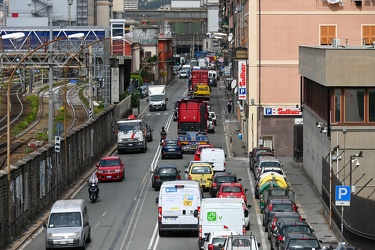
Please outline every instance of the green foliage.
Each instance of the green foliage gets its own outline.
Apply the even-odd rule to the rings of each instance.
[[[147,63],[157,62],[158,60],[158,56],[156,55],[155,54],[154,56],[147,58],[147,61],[146,59]]]
[[[38,140],[48,140],[48,138],[47,131],[42,131],[44,132],[40,132],[35,135],[35,139]]]
[[[15,134],[19,134],[20,133],[30,125],[31,123],[35,121],[38,112],[39,104],[39,99],[37,95],[31,95],[26,97],[29,106],[31,107],[31,110],[27,117],[21,122],[16,125],[13,131]]]

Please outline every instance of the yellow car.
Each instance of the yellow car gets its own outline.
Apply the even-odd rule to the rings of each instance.
[[[193,93],[193,97],[196,98],[210,98],[210,87],[208,85],[202,84],[197,84],[194,88]]]
[[[200,185],[202,189],[208,191],[211,187],[212,182],[214,173],[213,170],[212,164],[207,162],[195,161],[191,161],[185,172],[186,176],[186,179],[199,181]]]

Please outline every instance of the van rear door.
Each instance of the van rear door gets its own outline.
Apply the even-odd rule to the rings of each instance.
[[[177,224],[175,225],[184,224],[197,224],[197,219],[193,215],[195,209],[197,209],[199,196],[199,192],[196,188],[190,187],[186,187],[183,185],[177,185],[173,186],[169,186],[165,187],[163,191],[162,206],[163,211],[162,222],[164,224]]]

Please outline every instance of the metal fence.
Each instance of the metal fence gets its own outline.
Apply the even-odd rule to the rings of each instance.
[[[10,183],[7,178],[8,174],[4,171],[0,171],[0,211],[1,215],[0,220],[0,248],[22,233],[27,225],[34,222],[42,213],[50,208],[54,201],[60,198],[63,193],[77,180],[77,176],[81,175],[93,166],[99,159],[103,153],[107,151],[117,143],[115,133],[117,120],[131,113],[130,96],[117,105],[112,105],[93,119],[76,129],[67,133],[66,148],[63,140],[60,153],[55,152],[54,145],[48,144],[29,155],[11,166]],[[8,191],[10,191],[10,197],[8,198]]]
[[[375,201],[364,197],[361,197],[353,193],[351,195],[350,202],[350,206],[335,206],[335,187],[343,185],[333,173],[331,176],[332,178],[330,182],[330,164],[322,157],[322,201],[327,211],[325,214],[332,218],[332,225],[337,234],[343,236],[346,241],[360,249],[375,250],[375,215],[373,211],[375,207]],[[330,201],[333,203],[331,205],[332,209],[332,216],[329,216]]]

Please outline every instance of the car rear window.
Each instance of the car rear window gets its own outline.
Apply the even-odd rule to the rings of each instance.
[[[217,176],[215,182],[219,183],[223,183],[236,182],[236,177],[232,176],[219,176],[218,178]]]
[[[241,188],[237,186],[233,187],[223,187],[222,191],[225,193],[228,193],[241,192]]]
[[[265,162],[261,163],[261,166],[264,167],[281,167],[280,163],[278,162],[268,161],[263,161]]]
[[[173,168],[162,168],[159,170],[159,174],[176,174],[177,172],[177,170]]]
[[[312,233],[310,228],[306,226],[287,226],[289,227],[284,227],[283,229],[283,233],[284,235],[288,233],[296,232],[311,233]]]
[[[290,239],[289,247],[294,248],[292,247],[299,248],[314,248],[319,249],[320,246],[319,245],[318,241],[315,239],[292,239],[291,241]]]
[[[166,145],[171,146],[177,146],[178,145],[177,141],[166,141]]]
[[[273,204],[273,208],[272,206],[273,211],[278,211],[276,210],[282,211],[286,211],[290,212],[288,211],[292,212],[293,210],[292,204]]]
[[[266,169],[262,172],[265,173],[272,172],[277,173],[281,175],[283,175],[283,171],[279,169],[280,170],[272,169]]]
[[[211,174],[212,172],[210,167],[206,166],[196,166],[192,168],[191,173],[192,174]]]

